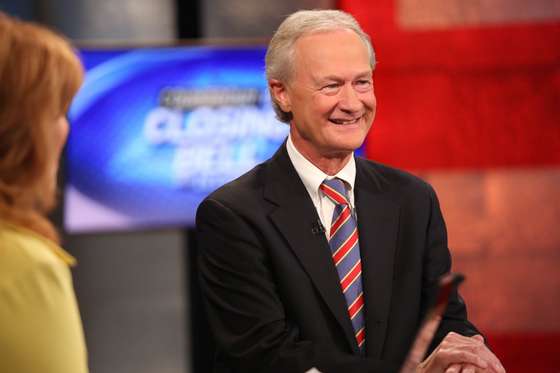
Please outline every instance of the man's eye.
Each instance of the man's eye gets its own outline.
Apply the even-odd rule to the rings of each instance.
[[[321,90],[326,93],[335,93],[339,90],[340,86],[340,84],[336,83],[331,83],[333,84],[328,84],[322,87]]]
[[[372,82],[369,80],[360,80],[355,83],[355,85],[356,89],[360,91],[366,91],[370,89],[372,85]]]

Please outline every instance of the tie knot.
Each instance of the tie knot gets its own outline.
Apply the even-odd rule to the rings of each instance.
[[[337,177],[333,179],[325,179],[321,185],[320,188],[326,196],[336,204],[339,205],[349,205],[348,200],[346,194],[346,189],[343,181]]]

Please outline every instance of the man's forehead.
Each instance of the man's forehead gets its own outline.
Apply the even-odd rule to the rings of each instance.
[[[343,29],[338,29],[317,33],[307,34],[299,38],[296,42],[294,50],[294,71],[306,72],[316,79],[324,80],[330,78],[336,79],[347,78],[350,74],[352,78],[371,75],[372,71],[368,50],[362,39],[353,30]]]
[[[306,33],[299,37],[294,44],[294,56],[297,57],[298,55],[308,57],[316,56],[318,57],[330,54],[336,55],[336,51],[343,50],[347,51],[351,47],[355,53],[363,54],[369,59],[369,52],[366,44],[354,30],[340,28]]]

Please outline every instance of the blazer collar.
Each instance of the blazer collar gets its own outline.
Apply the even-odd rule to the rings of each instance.
[[[284,144],[268,163],[265,176],[265,183],[264,198],[278,206],[268,215],[272,222],[278,230],[284,236],[295,255],[308,275],[322,298],[343,330],[347,340],[354,353],[359,353],[351,323],[348,316],[346,302],[340,287],[338,275],[333,264],[328,243],[323,232],[316,228],[320,223],[319,217],[306,189],[290,161]]]

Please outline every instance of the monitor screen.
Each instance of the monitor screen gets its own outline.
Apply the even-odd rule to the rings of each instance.
[[[287,137],[288,126],[277,120],[271,105],[264,74],[265,47],[182,46],[174,47],[112,49],[81,49],[79,53],[86,70],[86,78],[69,111],[71,130],[66,152],[66,180],[64,194],[64,226],[69,233],[141,229],[159,227],[184,227],[193,225],[197,206],[203,198],[216,188],[240,175],[271,156]]]

